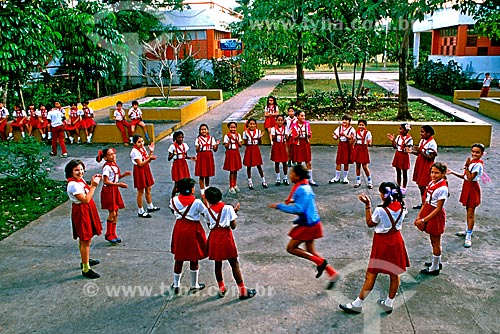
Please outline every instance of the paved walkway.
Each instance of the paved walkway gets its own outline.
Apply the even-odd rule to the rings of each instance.
[[[122,191],[126,207],[120,214],[118,231],[124,243],[112,247],[101,237],[94,238],[91,254],[102,261],[95,269],[103,276],[93,282],[80,276],[77,242],[71,239],[70,204],[65,203],[0,243],[0,333],[106,333],[110,332],[129,333],[364,333],[498,333],[498,310],[500,306],[499,277],[499,232],[497,225],[499,189],[494,185],[499,178],[499,123],[480,115],[476,116],[493,124],[493,143],[485,158],[486,168],[493,182],[483,186],[484,201],[477,213],[477,226],[472,249],[463,249],[462,240],[452,234],[464,226],[465,211],[458,202],[461,181],[453,177],[449,179],[451,195],[446,204],[448,229],[443,238],[444,268],[440,276],[430,278],[419,275],[422,263],[430,258],[430,245],[427,237],[411,225],[416,210],[411,210],[403,231],[412,266],[401,278],[402,283],[392,316],[380,316],[374,301],[387,292],[388,277],[380,277],[373,292],[365,303],[362,315],[350,316],[339,311],[337,305],[353,300],[361,287],[370,250],[372,233],[364,223],[364,207],[356,198],[359,193],[366,191],[376,203],[378,197],[376,189],[353,189],[351,185],[327,185],[333,173],[332,163],[337,149],[324,146],[313,147],[314,178],[321,186],[315,189],[326,236],[317,242],[317,248],[344,276],[333,291],[324,291],[325,278],[315,280],[315,267],[306,261],[287,254],[285,250],[292,217],[267,208],[268,203],[283,201],[291,188],[282,186],[251,191],[245,188],[246,178],[244,171],[239,173],[240,194],[223,198],[228,203],[239,201],[242,205],[235,234],[244,281],[248,286],[257,288],[258,294],[254,299],[239,302],[228,264],[224,266],[225,282],[230,289],[227,298],[217,299],[213,263],[207,260],[201,261],[200,281],[207,283],[207,289],[195,295],[165,296],[172,279],[173,258],[169,251],[171,231],[175,219],[165,205],[171,191],[170,164],[165,160],[170,140],[166,139],[157,144],[158,159],[152,166],[156,182],[153,188],[154,203],[163,208],[150,219],[139,220],[135,213],[135,193],[132,187]],[[182,128],[187,143],[191,146],[202,122],[208,123],[212,135],[220,138],[220,123],[234,112],[248,106],[259,97],[268,95],[283,76],[268,76],[210,112]],[[395,178],[390,165],[394,150],[376,147],[371,149],[371,168],[376,183]],[[447,162],[452,168],[459,169],[470,151],[463,148],[440,148],[439,160]],[[70,155],[81,157],[87,164],[89,175],[101,168],[93,160],[97,145],[70,147]],[[218,173],[211,182],[215,185],[227,190],[227,173],[221,171],[224,153],[222,148],[215,156]],[[367,73],[368,78],[386,86],[395,85],[395,73]],[[118,147],[118,162],[123,171],[131,168],[127,147]],[[273,167],[267,160],[270,147],[262,147],[268,183],[273,184]],[[417,203],[418,189],[411,183],[406,204],[411,207]],[[56,157],[53,174],[62,179],[62,169],[67,160]],[[182,286],[189,286],[189,271],[185,265]],[[328,77],[332,74],[312,74],[305,77]],[[424,93],[410,88],[411,97]],[[254,184],[259,183],[254,169]],[[101,218],[106,218],[106,212],[101,210]]]

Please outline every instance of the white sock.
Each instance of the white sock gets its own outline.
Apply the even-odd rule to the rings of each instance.
[[[251,184],[253,184],[252,179],[253,178],[248,178],[248,182],[249,186]]]
[[[369,176],[367,177],[368,183],[372,183],[372,179],[371,176]]]
[[[174,287],[178,287],[180,286],[180,282],[182,275],[183,274],[178,274],[174,273],[173,277],[174,277],[173,281],[173,285]]]
[[[94,134],[90,134],[88,137],[88,140],[91,140],[93,135]]]
[[[140,208],[138,208],[138,214],[143,214],[145,211],[142,207]]]
[[[42,135],[43,140],[46,136],[45,134],[42,134]]]
[[[394,307],[393,306],[394,299],[389,298],[388,296],[385,300],[385,305],[390,307]]]
[[[356,300],[351,303],[354,307],[362,307],[363,300],[358,297],[357,296]]]
[[[280,181],[281,177],[280,173],[278,173],[280,172],[276,173],[276,181]]]
[[[7,136],[12,137],[13,135],[13,133],[9,133],[9,135]]]
[[[343,171],[343,177],[345,180],[348,176],[349,171]]]
[[[48,139],[51,139],[52,137],[52,133],[50,132],[48,132]]]
[[[288,180],[286,173],[283,178],[283,180]]]
[[[149,209],[153,209],[154,207],[153,202],[149,203],[147,203],[147,208]]]
[[[194,288],[199,288],[198,279],[199,270],[190,270],[191,276],[191,287]]]
[[[200,192],[202,196],[204,195],[205,191],[205,189],[204,188],[200,188]]]
[[[340,179],[340,171],[336,170],[335,175],[335,179],[338,180]]]
[[[361,183],[361,176],[356,176],[356,183],[359,184]]]
[[[23,132],[21,132],[22,137],[25,138],[25,133]]]
[[[432,264],[430,268],[429,267],[429,271],[439,270],[439,265],[441,262],[441,256],[437,256],[433,255],[432,260]]]
[[[266,183],[266,180],[264,176],[262,178],[262,183]]]

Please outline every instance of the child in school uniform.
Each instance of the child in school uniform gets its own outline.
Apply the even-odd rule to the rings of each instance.
[[[471,156],[466,159],[463,170],[463,173],[457,172],[450,169],[448,170],[447,174],[452,174],[464,180],[459,201],[462,205],[466,207],[466,229],[456,233],[456,236],[465,237],[464,247],[468,248],[472,246],[472,238],[475,221],[475,208],[479,206],[481,202],[481,190],[478,182],[483,175],[484,169],[484,163],[481,159],[484,153],[485,148],[484,144],[476,143],[471,146]]]
[[[76,102],[72,102],[69,114],[69,119],[66,124],[65,127],[66,134],[70,141],[70,145],[74,143],[74,135],[77,134],[77,143],[80,144],[81,142],[80,131],[82,124],[81,120],[84,113],[83,110],[79,110]]]
[[[47,116],[47,120],[50,125],[51,129],[49,133],[52,142],[50,155],[54,156],[57,155],[57,146],[58,142],[61,147],[62,152],[61,157],[66,158],[68,155],[66,147],[64,140],[64,133],[65,119],[64,110],[61,106],[59,102],[55,102],[54,107],[48,112]]]
[[[175,294],[179,294],[180,283],[184,261],[190,261],[190,266],[191,280],[190,293],[196,292],[205,288],[205,284],[198,282],[199,270],[199,261],[207,257],[206,250],[206,237],[205,232],[200,222],[200,215],[206,208],[202,201],[195,198],[194,194],[195,180],[188,178],[184,178],[178,181],[178,185],[179,195],[174,197],[170,201],[170,206],[176,218],[176,221],[173,229],[171,243],[171,251],[174,256],[175,261],[174,266],[173,283],[172,287]]]
[[[100,263],[99,260],[90,259],[90,250],[91,240],[93,236],[102,234],[102,226],[96,205],[92,198],[97,187],[101,179],[101,175],[95,175],[92,179],[90,187],[83,178],[85,170],[85,166],[83,162],[79,160],[71,160],[65,167],[65,176],[68,182],[67,189],[68,196],[72,203],[71,217],[73,234],[74,240],[79,239],[79,249],[81,257],[81,263],[82,275],[87,278],[94,279],[101,277],[98,273],[90,268]]]
[[[224,297],[227,291],[223,280],[222,267],[223,261],[227,260],[232,268],[233,276],[238,286],[239,292],[239,299],[242,300],[251,298],[256,295],[256,290],[246,288],[242,276],[239,265],[237,250],[234,240],[232,232],[236,227],[236,213],[239,208],[239,202],[235,207],[228,205],[221,201],[222,197],[221,191],[217,188],[213,187],[209,187],[205,193],[206,200],[209,204],[209,207],[205,208],[202,215],[203,219],[208,225],[210,232],[207,243],[208,256],[210,260],[215,261],[215,274],[219,289],[218,293],[221,298]]]
[[[392,162],[392,166],[396,169],[396,182],[400,187],[403,197],[405,196],[407,191],[408,175],[408,171],[410,168],[410,162],[409,151],[410,153],[413,146],[413,141],[412,137],[409,133],[411,127],[409,123],[402,123],[399,128],[399,135],[394,137],[394,134],[388,133],[387,137],[391,142],[393,147],[396,151]]]
[[[411,153],[417,156],[414,169],[413,180],[417,185],[419,189],[421,197],[421,203],[413,207],[413,209],[420,209],[424,203],[426,187],[431,180],[430,173],[430,169],[434,162],[436,156],[438,147],[434,137],[434,129],[429,125],[423,125],[420,132],[421,139],[418,146],[414,146]]]
[[[265,119],[264,126],[268,133],[270,141],[271,141],[271,136],[270,132],[271,130],[275,125],[275,120],[278,115],[279,115],[279,111],[276,99],[274,96],[269,96],[267,100],[267,103],[265,109]]]
[[[13,134],[13,129],[16,128],[20,130],[23,139],[24,137],[25,139],[25,127],[28,122],[27,116],[26,112],[22,109],[20,105],[16,104],[15,106],[14,104],[14,110],[12,115],[14,119],[9,125],[10,128],[9,133],[8,140],[12,140],[14,139]]]
[[[6,134],[6,130],[8,122],[9,113],[8,109],[4,107],[3,102],[0,102],[0,138],[4,140],[8,139],[7,138]]]
[[[287,142],[286,142],[288,135],[287,129],[284,123],[284,116],[279,114],[276,118],[276,123],[275,127],[271,128],[271,137],[272,143],[271,152],[271,156],[270,160],[274,161],[275,167],[276,179],[275,186],[280,186],[281,182],[281,178],[279,166],[281,162],[284,176],[283,179],[283,184],[287,186],[290,184],[287,177],[288,169],[287,163],[288,159],[287,148]]]
[[[317,210],[315,199],[315,195],[308,181],[309,173],[302,165],[297,165],[292,168],[290,175],[290,179],[294,184],[288,197],[283,204],[269,204],[269,207],[288,213],[297,215],[298,217],[294,222],[295,226],[290,230],[289,235],[291,238],[287,246],[287,251],[291,254],[308,260],[316,264],[317,268],[316,278],[320,278],[323,273],[326,270],[329,276],[328,290],[333,288],[339,276],[333,267],[315,250],[314,240],[323,237],[323,232],[321,220]],[[305,250],[299,247],[304,242],[306,247]]]
[[[29,103],[28,109],[26,113],[28,117],[28,121],[26,125],[28,136],[32,135],[33,130],[37,129],[39,121],[37,113],[35,107],[33,103]]]
[[[132,143],[131,128],[132,124],[128,122],[127,123],[125,110],[123,108],[123,104],[120,100],[116,104],[116,108],[113,115],[113,119],[115,120],[115,123],[121,133],[124,146],[129,146],[129,139],[130,139],[131,144]],[[128,138],[125,129],[126,127],[130,137],[128,140]]]
[[[444,204],[449,195],[448,188],[448,184],[446,179],[447,167],[444,163],[437,162],[432,165],[430,172],[431,181],[426,188],[425,198],[425,202],[413,224],[420,230],[425,232],[429,235],[432,248],[432,261],[425,263],[426,268],[419,272],[425,275],[437,276],[442,268],[441,259],[442,250],[441,249],[441,236],[445,230],[445,224],[446,216],[444,208]]]
[[[285,123],[287,135],[286,141],[287,141],[288,162],[287,164],[290,168],[293,162],[291,159],[292,155],[292,150],[293,146],[292,144],[293,140],[291,136],[292,132],[292,129],[297,119],[295,110],[291,105],[288,109],[287,113],[288,113],[286,117],[285,118]]]
[[[97,124],[94,119],[95,115],[93,109],[89,107],[89,101],[83,101],[82,104],[82,113],[83,111],[82,119],[81,123],[83,128],[85,129],[86,137],[86,141],[89,145],[92,141],[92,139],[93,133]]]
[[[107,226],[105,235],[105,239],[112,244],[121,243],[122,239],[117,236],[116,230],[118,217],[118,210],[125,207],[120,193],[119,188],[128,188],[127,184],[119,181],[122,178],[131,175],[131,171],[127,171],[122,174],[116,162],[116,150],[110,147],[99,151],[95,161],[100,162],[104,159],[106,161],[103,167],[102,175],[103,179],[103,185],[101,193],[101,208],[108,210]]]
[[[351,121],[351,116],[346,114],[342,118],[342,124],[334,130],[332,136],[334,140],[339,140],[339,143],[336,158],[336,168],[335,177],[328,182],[331,184],[340,182],[344,184],[348,184],[349,182],[348,178],[349,166],[352,162],[352,145],[354,140],[355,132],[354,128],[350,125]],[[341,172],[341,165],[344,165],[342,181],[340,178]]]
[[[367,125],[367,121],[362,119],[358,120],[358,128],[355,133],[354,138],[354,146],[352,154],[352,159],[356,166],[356,183],[353,188],[359,188],[361,184],[361,166],[364,171],[367,178],[367,187],[372,190],[373,186],[372,179],[368,165],[370,162],[370,158],[369,154],[368,147],[372,145],[372,135],[370,131],[366,129]]]
[[[217,152],[220,141],[209,135],[209,129],[207,124],[201,124],[199,127],[199,134],[195,140],[195,148],[197,153],[195,167],[195,176],[199,176],[199,182],[201,195],[204,196],[205,189],[209,187],[210,180],[215,174],[215,166],[213,152]]]
[[[147,131],[147,127],[143,120],[142,121],[143,114],[140,108],[139,107],[139,102],[134,100],[132,103],[132,108],[129,109],[128,114],[129,117],[131,121],[131,128],[132,134],[135,134],[135,130],[137,126],[141,126],[143,130],[145,135],[146,140],[150,141],[150,138]]]
[[[131,151],[130,156],[134,166],[133,171],[134,188],[137,188],[137,195],[138,217],[143,218],[149,218],[153,217],[148,213],[160,210],[160,208],[153,205],[151,190],[154,183],[154,179],[149,164],[150,166],[151,161],[158,159],[154,154],[154,142],[149,145],[150,154],[145,147],[144,140],[141,135],[134,135],[133,140],[134,146]],[[143,195],[145,195],[147,206],[147,212],[143,207]]]
[[[237,128],[236,122],[230,122],[227,124],[229,131],[225,136],[224,135],[223,144],[225,148],[225,158],[223,168],[223,170],[229,171],[229,188],[228,192],[233,194],[240,191],[237,185],[237,175],[238,171],[242,168],[242,162],[239,150],[243,143],[242,138],[240,134],[236,132]]]
[[[312,137],[312,133],[311,129],[310,124],[306,119],[305,112],[301,111],[297,115],[297,119],[292,128],[292,131],[290,136],[292,140],[292,159],[291,159],[294,163],[301,164],[305,162],[306,168],[308,172],[309,184],[312,186],[319,186],[313,179],[312,170],[312,156],[311,152],[310,141]]]
[[[257,124],[255,119],[251,117],[246,123],[247,129],[243,133],[242,137],[244,142],[245,148],[243,163],[247,168],[248,186],[250,190],[254,189],[252,177],[251,167],[257,167],[260,176],[262,180],[262,188],[268,188],[262,167],[263,162],[259,146],[260,142],[261,144],[262,131],[257,128]]]
[[[174,186],[172,190],[172,197],[174,197],[178,190],[178,181],[184,178],[189,178],[190,174],[186,159],[196,160],[196,157],[189,157],[187,153],[189,149],[189,146],[183,142],[184,138],[184,133],[181,131],[177,131],[173,133],[173,138],[174,142],[170,146],[168,150],[168,161],[173,160],[171,172],[171,177],[174,182]]]
[[[359,200],[365,204],[366,222],[367,226],[374,229],[373,239],[370,259],[366,273],[366,277],[362,288],[357,298],[353,302],[346,304],[340,304],[339,308],[345,312],[352,314],[359,314],[362,310],[362,304],[373,288],[377,277],[379,273],[388,274],[390,278],[389,292],[387,298],[378,300],[377,304],[382,308],[385,313],[390,314],[393,310],[393,302],[400,284],[400,275],[406,271],[410,264],[405,245],[404,240],[400,232],[402,228],[402,223],[407,213],[405,209],[400,187],[392,182],[382,182],[379,187],[379,191],[383,204],[376,207],[372,215],[370,198],[365,193],[358,196]]]
[[[42,139],[45,140],[50,131],[50,125],[48,121],[47,122],[48,112],[44,104],[40,104],[38,111],[37,109],[37,114],[39,118],[38,128],[42,135]],[[49,138],[47,138],[47,139],[51,139]]]

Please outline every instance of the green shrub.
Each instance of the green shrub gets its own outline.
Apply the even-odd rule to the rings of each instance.
[[[417,87],[420,87],[430,89],[435,92],[452,95],[455,89],[469,89],[473,83],[470,79],[470,73],[463,71],[461,67],[457,62],[451,60],[446,64],[439,62],[429,61],[419,64],[419,66],[409,72],[410,78],[414,80]]]

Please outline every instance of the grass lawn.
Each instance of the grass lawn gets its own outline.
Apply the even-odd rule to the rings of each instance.
[[[180,99],[176,99],[170,98],[166,104],[164,98],[155,98],[145,103],[141,104],[141,107],[163,107],[176,108],[181,106],[187,103],[192,101],[192,99],[188,99],[184,98]]]
[[[278,74],[285,74],[296,73],[296,69],[295,65],[271,65],[267,66],[262,67],[267,75]],[[330,68],[326,65],[321,65],[312,70],[305,69],[305,73],[322,72],[329,72],[334,73],[333,68]],[[366,71],[383,71],[383,64],[379,63],[369,63],[366,67]],[[344,72],[353,72],[353,65],[348,64],[338,69],[339,73]],[[390,71],[398,71],[398,63],[388,63],[385,70]],[[356,67],[357,73],[360,73],[361,68],[360,64]]]
[[[312,79],[306,79],[305,82],[305,89],[306,93],[316,90],[325,91],[337,91],[337,85],[335,79],[320,79],[316,80]],[[271,95],[278,97],[289,97],[296,96],[296,80],[284,80],[274,89]],[[364,80],[362,85],[366,88],[370,88],[370,94],[375,92],[386,95],[387,91],[385,89],[374,83],[370,81]],[[352,80],[341,80],[341,85],[344,90],[351,92]],[[356,80],[356,89],[360,81]]]
[[[47,180],[47,184],[36,191],[27,192],[23,189],[19,189],[19,187],[12,179],[0,178],[0,192],[3,194],[0,197],[0,241],[59,205],[68,200],[66,192],[66,182],[61,181]]]

